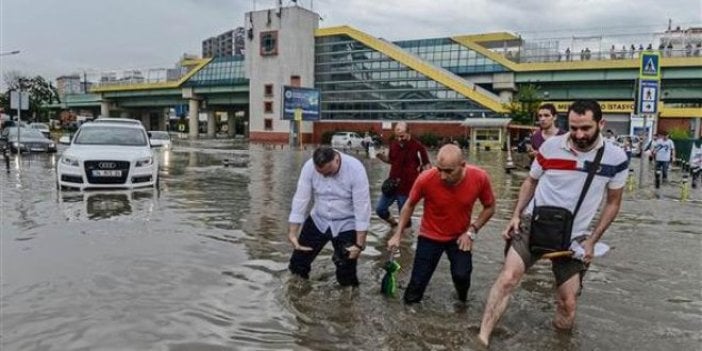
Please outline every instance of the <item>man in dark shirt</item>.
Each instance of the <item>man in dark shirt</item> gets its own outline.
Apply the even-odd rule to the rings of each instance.
[[[527,147],[529,155],[533,161],[539,148],[545,140],[553,136],[563,134],[566,132],[556,127],[557,112],[555,106],[547,102],[539,107],[537,114],[539,125],[539,130],[535,131],[531,139],[531,145]]]
[[[392,217],[389,211],[389,207],[396,201],[398,205],[398,210],[401,210],[408,197],[414,182],[422,170],[429,169],[431,166],[426,149],[419,141],[411,138],[407,124],[404,122],[398,122],[395,127],[395,138],[390,145],[388,154],[378,153],[377,158],[386,163],[391,165],[389,176],[388,178],[399,182],[395,191],[391,193],[382,193],[376,208],[376,212],[380,218],[384,220],[393,227],[397,225],[397,221]]]

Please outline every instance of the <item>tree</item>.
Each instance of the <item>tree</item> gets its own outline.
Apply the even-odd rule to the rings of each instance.
[[[33,120],[48,120],[49,115],[49,111],[46,106],[54,102],[60,102],[56,88],[41,76],[27,77],[16,71],[10,71],[5,74],[3,78],[8,88],[7,91],[0,96],[0,105],[8,115],[16,115],[16,110],[10,109],[10,91],[21,90],[29,94],[29,111],[22,113],[32,117]]]
[[[509,103],[504,106],[509,111],[513,124],[524,125],[534,125],[534,117],[538,109],[542,102],[539,97],[539,88],[531,83],[520,87],[517,93],[513,97]]]

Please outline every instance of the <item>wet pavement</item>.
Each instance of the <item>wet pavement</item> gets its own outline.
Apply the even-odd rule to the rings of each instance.
[[[503,243],[499,235],[510,213],[525,170],[507,176],[502,169],[504,155],[498,151],[472,154],[469,161],[489,169],[498,201],[498,212],[481,232],[474,248],[474,270],[468,304],[456,303],[446,260],[442,259],[421,305],[406,308],[399,299],[383,298],[379,292],[389,228],[374,215],[365,253],[359,264],[360,289],[340,289],[335,282],[330,245],[315,261],[310,282],[291,278],[286,269],[291,249],[286,240],[287,216],[300,167],[312,152],[220,140],[176,144],[173,150],[160,152],[162,180],[157,190],[98,192],[57,192],[54,167],[61,154],[12,157],[9,174],[0,166],[0,350],[432,350],[479,349],[476,336],[487,292],[501,267]],[[524,279],[493,336],[493,350],[700,350],[702,339],[702,189],[691,189],[689,202],[679,202],[679,171],[658,193],[649,187],[626,194],[620,215],[603,239],[615,248],[604,257],[596,260],[586,278],[573,333],[556,333],[550,325],[553,310],[553,280],[549,264],[537,264]],[[388,165],[359,156],[367,166],[373,200],[377,199]],[[415,234],[405,240],[399,260],[403,268],[399,276],[401,291],[409,279]],[[223,167],[223,159],[230,160],[231,166]]]

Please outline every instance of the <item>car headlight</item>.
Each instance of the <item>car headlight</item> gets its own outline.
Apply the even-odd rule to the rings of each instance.
[[[55,146],[55,144],[53,143],[49,143],[49,148],[54,148]]]
[[[16,148],[20,148],[24,147],[24,144],[23,143],[13,142],[13,146]]]
[[[77,159],[64,156],[61,159],[61,163],[66,165],[75,167],[79,167],[79,162]]]
[[[153,164],[153,157],[148,157],[146,158],[140,159],[136,161],[135,166],[136,167],[142,167],[149,166]]]

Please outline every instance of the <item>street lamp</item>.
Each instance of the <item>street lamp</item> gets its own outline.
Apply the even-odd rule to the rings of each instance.
[[[4,52],[0,52],[0,56],[6,56],[18,54],[20,53],[20,50],[13,50],[15,51]]]

